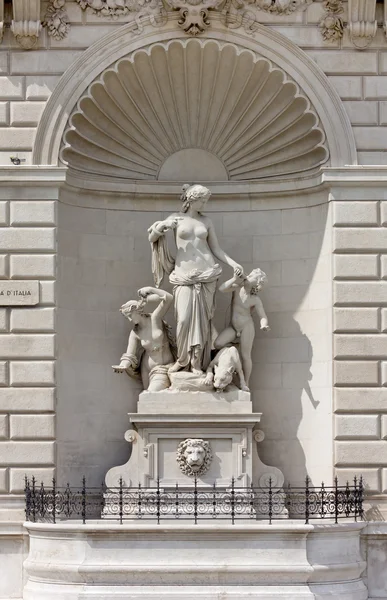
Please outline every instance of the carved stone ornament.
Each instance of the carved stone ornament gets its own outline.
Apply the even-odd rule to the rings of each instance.
[[[11,26],[11,30],[15,36],[17,41],[22,48],[28,50],[33,48],[37,43],[42,26],[40,19],[40,0],[13,0],[13,18]]]
[[[259,11],[267,12],[280,15],[289,14],[297,10],[303,10],[314,0],[225,0],[175,0],[77,0],[82,9],[90,8],[95,14],[116,18],[133,13],[138,33],[142,31],[143,25],[141,21],[141,17],[150,16],[150,23],[155,26],[165,23],[167,19],[167,11],[171,9],[179,11],[180,17],[178,24],[187,34],[195,36],[201,33],[210,26],[210,11],[221,10],[222,19],[225,25],[231,28],[243,27],[248,33],[253,33],[255,29],[255,24],[260,22]]]
[[[375,18],[376,12],[376,0],[349,0],[348,9],[348,23],[350,38],[355,47],[362,49],[367,47],[375,36],[377,29],[377,22]]]
[[[326,12],[325,16],[321,20],[319,24],[323,39],[327,41],[335,41],[340,39],[343,37],[344,29],[344,23],[342,17],[340,16],[343,12],[343,4],[342,0],[327,0],[323,4]]]
[[[43,26],[47,28],[48,35],[59,41],[65,38],[70,29],[70,23],[65,6],[65,0],[50,0],[48,5],[43,24]]]
[[[176,456],[179,467],[183,474],[192,477],[197,477],[206,473],[209,469],[212,459],[212,453],[210,443],[202,439],[193,439],[189,438],[179,443]]]
[[[202,40],[197,37],[189,40],[176,40],[164,45],[158,43],[144,50],[139,50],[115,63],[85,91],[70,117],[60,158],[78,173],[92,173],[129,180],[171,180],[175,176],[167,169],[170,161],[179,160],[189,150],[200,148],[212,165],[220,165],[218,180],[244,180],[317,170],[329,157],[325,136],[313,107],[299,86],[275,65],[264,58],[230,44],[221,44],[213,40]],[[228,86],[220,85],[225,71],[229,75],[233,96],[227,96]],[[179,98],[177,109],[165,112],[170,98]],[[236,117],[238,102],[243,102],[245,109],[243,121]]]

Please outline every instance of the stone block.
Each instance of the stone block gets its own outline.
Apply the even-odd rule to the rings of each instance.
[[[371,99],[387,99],[387,76],[377,76],[375,77],[364,77],[364,97],[366,100]]]
[[[8,385],[8,362],[6,361],[0,361],[0,386],[3,387]]]
[[[326,74],[360,74],[365,75],[378,73],[378,61],[376,52],[369,52],[361,54],[349,51],[321,50],[313,50],[308,52],[309,55]]]
[[[72,25],[70,31],[63,40],[56,40],[55,38],[51,38],[50,44],[51,48],[61,48],[66,47],[72,49],[76,49],[80,48],[85,49],[97,41],[117,28],[117,24],[110,24],[102,25],[100,24],[96,26],[89,25],[86,27],[83,25]]]
[[[380,420],[378,415],[336,415],[335,420],[335,439],[338,440],[356,439],[380,440]]]
[[[327,47],[327,43],[321,35],[321,33],[317,27],[294,26],[296,25],[282,27],[277,25],[271,28],[290,40],[296,45],[302,48],[322,48]],[[339,40],[335,40],[328,45],[331,47],[339,47]]]
[[[11,102],[10,107],[10,126],[36,126],[39,122],[40,118],[45,106],[45,102],[34,102],[27,101],[23,102]]]
[[[387,332],[387,308],[382,308],[381,311],[381,329],[383,332]]]
[[[56,269],[55,255],[49,254],[42,255],[28,254],[10,255],[10,275],[11,279],[45,279],[54,278]]]
[[[359,76],[330,76],[328,79],[334,87],[342,99],[362,99],[362,78]]]
[[[26,100],[45,100],[49,98],[52,92],[56,86],[60,78],[59,76],[45,75],[40,75],[38,76],[26,76]]]
[[[8,202],[4,201],[0,202],[0,226],[4,226],[8,225],[8,210],[9,206]]]
[[[52,334],[29,335],[25,334],[0,334],[0,358],[5,359],[21,359],[25,358],[34,359],[49,359],[54,358],[55,352],[55,336]]]
[[[70,232],[78,232],[82,234],[90,233],[95,234],[105,234],[114,236],[143,234],[154,221],[161,220],[161,213],[151,213],[141,214],[134,218],[132,211],[118,211],[114,210],[108,211],[89,208],[78,207],[60,202],[58,205],[58,221],[60,230],[67,230]]]
[[[51,386],[55,384],[55,363],[51,361],[41,361],[37,362],[33,361],[16,361],[10,363],[10,382],[12,386],[21,386],[25,387],[40,386]]]
[[[379,272],[379,255],[368,255],[344,254],[342,255],[333,255],[334,269],[334,279],[377,279]]]
[[[387,125],[387,101],[380,101],[379,103],[380,121],[380,125]]]
[[[350,335],[342,334],[336,334],[334,337],[334,358],[355,358],[364,357],[375,358],[379,357],[383,359],[386,355],[387,343],[387,336],[383,334],[365,334],[361,335],[355,334]]]
[[[1,52],[0,53],[0,72],[2,72],[6,73],[8,70],[8,52],[3,51]]]
[[[387,296],[387,282],[383,281],[353,282],[342,281],[344,282],[334,282],[334,302],[335,306],[342,305],[373,305],[377,306],[385,303]]]
[[[7,493],[8,491],[8,469],[6,468],[1,468],[0,471],[0,493]]]
[[[53,439],[55,436],[55,415],[10,415],[10,439],[17,440]]]
[[[40,304],[43,306],[55,305],[56,291],[55,281],[41,281],[39,285],[40,291]]]
[[[382,385],[386,386],[387,384],[387,362],[383,361],[381,364],[381,381]]]
[[[0,443],[0,464],[5,466],[34,465],[53,465],[55,458],[55,442],[35,441],[4,441]]]
[[[334,409],[336,413],[345,412],[354,412],[352,413],[368,412],[372,413],[387,412],[387,388],[334,388]]]
[[[331,192],[332,198],[336,201],[359,201],[363,202],[365,201],[384,200],[386,197],[386,188],[378,185],[366,187],[358,185],[354,186],[332,187]]]
[[[362,475],[364,487],[367,492],[373,492],[380,493],[381,489],[381,468],[356,468],[348,469],[338,468],[336,471],[339,485],[346,485],[347,481],[352,486],[355,478],[356,477],[358,481]]]
[[[358,161],[359,165],[387,165],[387,152],[375,151],[362,151],[357,153]]]
[[[3,230],[0,239],[0,251],[16,251],[20,252],[39,251],[44,251],[51,252],[55,250],[55,232],[54,228],[21,228],[11,227]]]
[[[253,262],[260,261],[264,257],[267,261],[287,259],[301,259],[310,257],[310,238],[308,234],[291,234],[287,235],[278,235],[253,237]]]
[[[52,201],[44,201],[38,202],[30,201],[26,202],[20,201],[13,201],[10,205],[10,223],[14,226],[20,225],[29,226],[54,226],[56,221],[56,216],[55,212],[56,202]]]
[[[55,390],[51,388],[0,388],[0,412],[19,412],[23,413],[43,411],[44,412],[54,411],[55,403]]]
[[[81,51],[69,50],[51,50],[48,52],[36,51],[32,50],[28,52],[15,52],[11,54],[11,74],[17,74],[57,74],[61,75],[81,55]]]
[[[32,164],[32,148],[27,151],[22,151],[18,150],[16,154],[18,158],[23,159],[23,166],[27,166]],[[13,166],[9,156],[13,156],[12,151],[8,150],[0,150],[0,165]]]
[[[387,202],[381,202],[381,223],[383,226],[387,226]]]
[[[0,279],[8,279],[8,267],[9,259],[8,255],[4,254],[0,254]]]
[[[352,124],[359,125],[378,125],[378,103],[375,101],[345,101],[344,106]]]
[[[11,152],[15,152],[21,150],[28,150],[32,149],[33,143],[34,138],[36,130],[35,128],[18,127],[10,127],[2,129],[0,140],[0,150],[7,150]]]
[[[4,332],[8,331],[8,317],[7,310],[4,308],[0,309],[0,332]]]
[[[334,361],[334,381],[335,385],[344,386],[362,385],[365,386],[371,385],[371,386],[379,384],[379,365],[378,361]]]
[[[353,126],[353,131],[356,143],[357,150],[385,150],[386,146],[386,141],[385,132],[382,128],[378,127],[365,127]]]
[[[8,415],[0,415],[0,440],[8,439],[9,435],[8,422]]]
[[[246,236],[273,235],[281,233],[281,211],[277,210],[270,211],[260,211],[259,218],[255,217],[250,213],[240,213],[238,216],[238,234],[242,237]],[[235,214],[225,214],[223,217],[223,236],[235,236]]]
[[[379,308],[345,308],[335,308],[333,313],[334,331],[337,332],[379,332]]]
[[[22,100],[24,96],[24,77],[0,76],[0,99],[5,100]]]
[[[383,494],[387,493],[387,469],[385,468],[383,469],[382,470],[382,483],[381,490]],[[380,591],[379,589],[380,592],[384,591],[385,588],[384,585],[382,585]],[[381,569],[381,573],[385,573],[385,569]],[[374,580],[372,578],[372,584],[374,584]]]
[[[85,234],[81,236],[79,244],[79,256],[82,258],[91,258],[105,260],[124,260],[134,252],[134,237]]]
[[[26,468],[12,468],[9,475],[10,483],[10,493],[18,494],[24,492],[25,484],[25,476],[31,480],[35,476],[38,486],[42,483],[47,486],[52,486],[52,480],[55,475],[55,468],[34,468],[30,469]]]
[[[10,330],[15,333],[18,332],[30,331],[43,332],[53,332],[55,328],[55,309],[51,308],[32,308],[28,309],[16,308],[11,311],[10,326]]]
[[[363,227],[368,225],[378,225],[378,201],[358,202],[343,202],[337,201],[333,203],[333,224],[337,226],[345,225],[350,227],[359,226]]]
[[[382,439],[387,439],[387,415],[381,415],[381,435]]]
[[[335,465],[340,466],[350,465],[363,466],[384,465],[387,461],[387,441],[381,440],[383,441],[339,441],[335,443]]]
[[[335,251],[357,251],[374,252],[380,251],[384,252],[387,246],[387,228],[370,228],[364,227],[360,228],[352,227],[350,228],[334,228],[333,232],[334,240],[334,245]]]
[[[381,276],[383,279],[387,279],[387,255],[383,255],[380,257],[381,271]]]
[[[7,102],[0,102],[0,126],[5,126],[9,125],[9,103]]]

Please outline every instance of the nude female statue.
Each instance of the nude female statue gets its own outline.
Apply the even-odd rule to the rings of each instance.
[[[137,378],[141,375],[144,389],[150,391],[160,391],[168,388],[170,384],[168,373],[168,369],[174,362],[176,358],[175,350],[169,327],[163,318],[173,301],[173,296],[165,291],[150,287],[144,287],[138,290],[139,300],[133,300],[128,302],[121,307],[120,311],[129,321],[134,323],[134,327],[130,334],[126,352],[122,355],[120,364],[112,367],[115,372],[121,373],[125,371],[132,377]],[[145,312],[145,307],[148,301],[160,303],[151,314]]]
[[[193,373],[202,374],[210,362],[210,355],[214,334],[212,323],[215,306],[214,301],[217,281],[222,270],[216,259],[232,267],[237,275],[243,275],[243,268],[220,248],[213,225],[209,217],[203,215],[202,211],[212,193],[206,187],[197,184],[183,187],[181,212],[172,214],[165,220],[154,223],[148,230],[152,249],[152,270],[154,275],[156,286],[160,285],[165,272],[170,274],[169,280],[174,286],[174,301],[177,326],[177,360],[169,372],[175,372],[187,366]],[[177,253],[174,261],[168,251],[165,235],[168,230],[174,230]]]

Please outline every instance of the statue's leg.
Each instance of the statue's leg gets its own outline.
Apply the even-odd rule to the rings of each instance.
[[[236,333],[233,327],[229,326],[220,333],[217,337],[214,342],[214,345],[215,349],[220,349],[233,342],[236,340]]]
[[[249,381],[252,370],[252,362],[251,355],[255,333],[254,327],[249,324],[244,327],[241,333],[240,340],[240,351],[242,362],[242,366],[247,386],[249,385]]]

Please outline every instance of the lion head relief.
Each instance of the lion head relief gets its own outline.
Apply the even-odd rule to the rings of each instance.
[[[208,471],[212,459],[212,455],[210,443],[202,439],[193,439],[189,438],[179,443],[177,450],[177,461],[182,472],[186,475],[193,477],[200,476]]]

